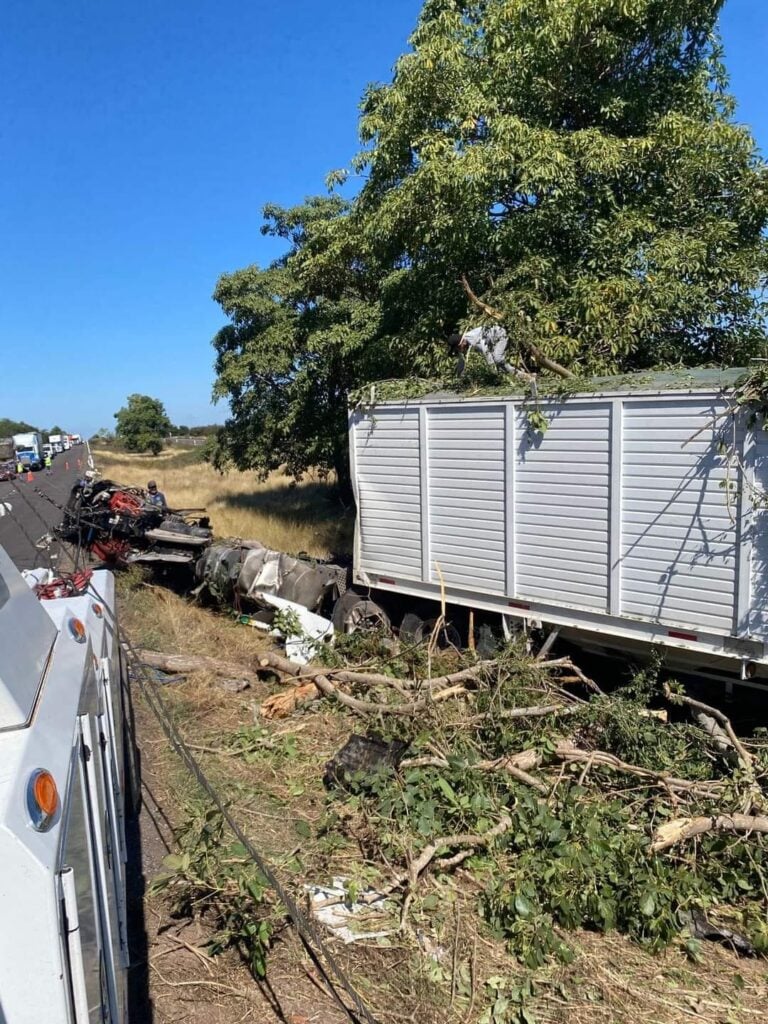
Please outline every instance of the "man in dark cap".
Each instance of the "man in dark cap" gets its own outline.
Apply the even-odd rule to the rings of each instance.
[[[167,505],[164,493],[159,491],[155,480],[149,480],[147,487],[147,496],[146,500],[151,504],[163,510],[166,509]]]

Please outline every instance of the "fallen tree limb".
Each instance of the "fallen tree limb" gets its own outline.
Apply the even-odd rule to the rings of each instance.
[[[587,750],[576,747],[568,741],[562,740],[556,746],[554,754],[556,758],[564,763],[578,763],[594,767],[605,767],[642,778],[674,793],[685,793],[707,799],[719,799],[722,795],[724,784],[716,780],[686,780],[628,763],[609,753],[597,750]]]
[[[514,755],[506,756],[495,759],[462,764],[458,766],[467,771],[482,771],[486,772],[499,771],[507,773],[546,796],[549,792],[549,787],[543,782],[530,774],[526,769],[538,766],[541,762],[541,756],[537,751],[527,750]],[[432,767],[447,769],[454,767],[446,759],[436,756],[424,756],[405,759],[400,762],[399,768]]]
[[[544,705],[496,710],[487,712],[472,719],[472,721],[490,720],[509,720],[542,717],[549,715],[570,715],[575,713],[579,710],[579,706],[560,704],[554,705]]]
[[[409,715],[425,710],[433,704],[467,693],[466,688],[459,684],[447,687],[415,701],[390,704],[359,699],[341,689],[320,671],[311,676],[311,681],[292,687],[284,693],[270,696],[261,704],[261,713],[267,719],[283,717],[289,714],[300,704],[316,699],[321,695],[334,699],[354,712],[364,715],[378,714]],[[275,658],[285,661],[274,654],[261,659],[270,665]]]
[[[280,674],[300,681],[313,680],[319,675],[325,678],[356,684],[376,685],[417,687],[428,684],[430,688],[440,689],[474,679],[498,663],[494,660],[486,660],[451,674],[420,681],[399,679],[379,673],[369,673],[356,670],[320,668],[299,665],[273,651],[266,651],[259,654],[259,663],[262,668],[270,668]]]
[[[440,837],[425,847],[416,859],[410,862],[408,870],[398,873],[389,884],[379,889],[359,895],[356,902],[369,905],[378,902],[405,886],[408,892],[413,890],[424,871],[433,859],[444,850],[459,847],[463,848],[459,853],[441,862],[443,866],[448,867],[460,863],[475,849],[487,846],[495,839],[509,830],[512,826],[512,818],[505,813],[496,824],[484,834],[458,834]],[[313,910],[347,901],[347,895],[336,897],[313,904]]]
[[[651,852],[661,852],[696,836],[709,833],[724,833],[747,834],[753,833],[768,834],[768,816],[738,814],[707,817],[679,818],[666,823],[657,829],[650,847]]]
[[[138,653],[141,662],[146,666],[170,673],[188,674],[196,672],[205,671],[215,674],[244,679],[252,683],[260,683],[257,672],[240,664],[208,656],[177,655],[140,649]]]
[[[753,761],[751,756],[737,736],[728,717],[720,710],[697,700],[686,695],[673,692],[668,683],[664,683],[664,695],[672,703],[681,703],[716,720],[723,728],[733,748],[737,753],[743,767],[749,771],[753,770]]]
[[[737,756],[746,780],[746,791],[742,803],[742,813],[747,814],[754,809],[763,809],[765,804],[764,795],[755,777],[754,764],[752,756],[737,736],[730,720],[723,712],[716,708],[683,694],[673,692],[669,684],[665,682],[663,688],[665,696],[671,703],[681,703],[691,708],[694,714],[700,713],[719,723]]]
[[[604,695],[603,691],[594,680],[584,674],[573,662],[569,657],[565,657],[557,659],[538,662],[536,667],[544,669],[565,668],[572,672],[574,678],[562,677],[559,681],[564,682],[579,681],[597,694]]]
[[[377,673],[368,673],[355,670],[339,669],[330,669],[325,671],[326,675],[342,682],[355,683],[366,685],[392,685],[397,683],[410,688],[418,688],[427,685],[431,688],[442,688],[461,682],[475,680],[491,667],[495,667],[498,663],[494,660],[486,660],[451,674],[430,679],[414,680],[396,679],[392,677]]]

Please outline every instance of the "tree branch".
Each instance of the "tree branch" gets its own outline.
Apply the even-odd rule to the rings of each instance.
[[[732,815],[720,815],[712,817],[700,817],[675,819],[662,825],[657,829],[650,847],[651,852],[657,853],[696,836],[712,832],[717,833],[739,833],[748,834],[753,833],[768,834],[768,816],[755,816],[736,813]]]

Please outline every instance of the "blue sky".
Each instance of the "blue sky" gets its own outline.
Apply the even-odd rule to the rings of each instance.
[[[356,150],[357,103],[368,81],[387,79],[422,6],[418,0],[390,0],[376,5],[361,0],[266,2],[262,0],[120,0],[3,0],[0,14],[0,414],[87,433],[114,423],[112,415],[134,390],[162,398],[175,422],[194,424],[223,419],[227,409],[208,404],[213,377],[211,338],[223,321],[210,297],[219,273],[275,257],[276,243],[259,235],[261,206],[267,201],[291,204],[322,190],[327,171],[345,165]],[[768,25],[761,0],[727,0],[722,26],[738,119],[751,124],[761,147],[768,152]]]

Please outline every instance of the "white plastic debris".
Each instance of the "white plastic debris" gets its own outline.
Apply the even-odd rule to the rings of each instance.
[[[315,655],[320,644],[331,641],[334,631],[331,621],[310,611],[302,605],[265,592],[259,592],[252,595],[258,602],[274,607],[279,611],[293,613],[300,629],[289,633],[279,628],[269,630],[274,635],[284,637],[286,654],[289,659],[301,665],[308,664]]]
[[[385,896],[369,889],[359,893],[360,897],[365,897],[365,902],[348,900],[346,884],[350,879],[338,876],[333,878],[331,886],[305,885],[304,889],[309,895],[311,912],[315,918],[346,944],[366,940],[384,938],[399,931],[394,908]],[[377,927],[371,928],[371,923]]]

